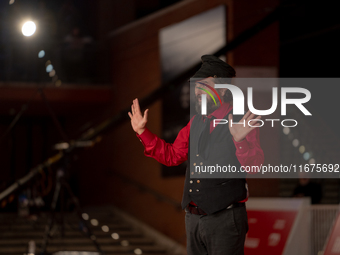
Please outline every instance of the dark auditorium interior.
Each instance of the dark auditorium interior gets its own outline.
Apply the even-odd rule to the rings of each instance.
[[[181,206],[187,163],[171,167],[167,167],[144,155],[144,147],[132,129],[128,114],[133,100],[138,97],[142,110],[149,109],[147,129],[172,144],[178,133],[190,120],[190,87],[188,81],[201,64],[201,55],[214,54],[236,68],[236,79],[261,79],[282,82],[281,87],[305,87],[312,95],[306,106],[313,116],[306,116],[296,107],[288,107],[285,118],[278,109],[266,119],[297,119],[297,127],[286,127],[278,123],[273,126],[267,121],[260,131],[261,142],[266,166],[287,165],[329,167],[335,173],[340,163],[340,123],[337,112],[340,92],[339,75],[340,21],[336,1],[273,0],[4,0],[0,2],[0,152],[2,165],[0,175],[0,255],[35,254],[113,254],[185,255],[187,240],[185,225],[185,213]],[[340,181],[338,175],[327,176],[323,175],[269,175],[247,178],[250,199],[247,203],[249,230],[245,243],[245,255],[285,254],[314,255],[340,254]],[[272,104],[272,89],[265,85],[257,89],[254,104],[258,109],[269,109]],[[25,35],[23,23],[33,21],[36,26],[32,35]]]

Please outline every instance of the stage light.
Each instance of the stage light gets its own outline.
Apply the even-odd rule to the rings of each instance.
[[[14,0],[10,0],[9,3],[9,5],[11,5],[16,1]]]
[[[309,160],[309,164],[315,164],[315,160],[316,159],[312,158]]]
[[[31,36],[35,33],[36,29],[36,26],[34,22],[32,21],[27,21],[27,23],[26,21],[22,27],[22,34],[27,37]]]
[[[42,50],[38,53],[38,57],[41,58],[43,58],[45,56],[45,52],[46,51]]]
[[[291,132],[290,131],[289,127],[284,127],[283,129],[283,133],[286,135],[287,135]]]
[[[136,248],[134,251],[135,254],[137,255],[141,255],[142,254],[142,250],[140,248]]]
[[[50,78],[51,77],[54,77],[56,73],[54,69],[49,73]]]
[[[113,233],[112,232],[111,237],[116,240],[119,239],[119,234],[117,233]]]
[[[85,213],[84,214],[83,212],[82,217],[84,220],[89,220],[89,215]]]
[[[302,155],[305,151],[305,146],[301,145],[299,148],[299,151]]]
[[[102,231],[105,232],[109,232],[109,227],[105,225],[103,226],[102,227]]]
[[[54,65],[50,64],[46,67],[46,72],[48,72],[48,73],[52,71],[53,70],[53,66]]]
[[[292,143],[294,147],[297,147],[299,144],[299,140],[298,139],[294,139]]]
[[[90,221],[93,226],[98,226],[99,223],[98,220],[94,219],[90,219],[92,220]]]
[[[309,152],[306,152],[303,154],[303,158],[307,161],[310,157],[310,153]]]
[[[121,240],[121,245],[127,247],[125,246],[129,246],[129,242],[127,240],[123,240],[122,242]]]

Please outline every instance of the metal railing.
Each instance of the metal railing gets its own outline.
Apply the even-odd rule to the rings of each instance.
[[[310,214],[311,223],[310,227],[311,229],[310,233],[311,255],[322,255],[326,244],[327,244],[328,238],[331,232],[335,222],[337,216],[339,212],[340,206],[338,205],[311,205],[309,210]]]

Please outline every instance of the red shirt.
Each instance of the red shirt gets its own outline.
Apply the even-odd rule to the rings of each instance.
[[[146,128],[142,134],[137,136],[143,144],[145,148],[144,153],[146,156],[154,158],[159,162],[167,166],[175,166],[185,162],[188,158],[188,151],[190,128],[193,117],[186,126],[182,128],[174,142],[175,143],[167,143],[151,132]],[[259,128],[254,128],[246,137],[246,138],[239,142],[233,141],[236,148],[236,156],[242,166],[261,166],[264,161],[264,155],[260,145],[259,134]],[[232,109],[232,105],[228,103],[223,103],[223,105],[213,112],[209,117],[213,116],[217,119],[221,119],[227,115]],[[213,122],[211,122],[210,133],[214,129]],[[246,199],[240,202],[248,201]]]

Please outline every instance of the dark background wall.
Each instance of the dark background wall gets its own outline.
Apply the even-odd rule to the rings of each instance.
[[[161,86],[161,73],[158,30],[162,28],[181,21],[222,4],[226,5],[227,19],[227,41],[230,42],[239,35],[271,12],[280,2],[269,0],[253,1],[243,0],[233,1],[229,0],[161,1],[115,1],[102,0],[96,1],[64,1],[73,3],[79,21],[84,28],[84,34],[92,37],[95,45],[95,58],[92,62],[95,73],[84,82],[67,83],[67,76],[60,76],[64,82],[60,88],[55,87],[48,75],[41,78],[38,74],[28,77],[17,75],[6,76],[5,72],[0,72],[0,111],[1,117],[0,130],[2,135],[23,104],[29,101],[35,90],[37,82],[48,82],[47,97],[51,102],[51,106],[70,139],[76,139],[88,128],[103,121],[107,117],[114,116],[129,106],[134,98],[143,98]],[[83,205],[113,204],[128,212],[181,243],[185,243],[184,213],[176,207],[181,201],[184,180],[184,176],[162,178],[160,163],[143,155],[143,147],[132,130],[128,120],[104,134],[100,142],[93,147],[85,149],[78,149],[70,158],[71,166],[72,184]],[[277,75],[283,77],[337,77],[338,64],[336,52],[338,43],[337,32],[339,28],[330,2],[288,1],[279,20],[258,33],[253,37],[227,54],[227,61],[238,70],[249,68],[267,68],[277,71]],[[31,167],[55,153],[52,149],[53,144],[62,140],[41,98],[37,96],[18,124],[0,145],[3,167],[1,173],[2,189],[29,171]],[[279,129],[264,129],[261,133],[261,144],[265,153],[266,163],[274,164],[279,162]],[[278,179],[250,179],[249,184],[251,196],[278,196]],[[161,136],[162,126],[162,99],[150,106],[148,128],[156,134]],[[52,13],[63,6],[52,0],[47,6]],[[258,107],[268,108],[271,103],[270,99],[258,102]],[[4,44],[6,36],[2,36],[0,53],[7,52]],[[6,58],[1,58],[2,70],[7,66]],[[15,77],[19,77],[22,83],[14,83]],[[1,27],[5,28],[7,23],[2,20]],[[44,69],[44,62],[36,65]],[[270,98],[267,93],[263,93],[263,98]],[[337,93],[333,93],[332,98],[337,99]],[[1,9],[2,13],[7,14],[6,9]],[[240,72],[240,77],[247,74]],[[270,140],[264,134],[269,134]]]

